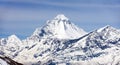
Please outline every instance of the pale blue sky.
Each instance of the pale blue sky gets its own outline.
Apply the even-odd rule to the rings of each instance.
[[[34,32],[35,28],[40,27],[45,24],[46,21],[49,20],[53,19],[57,14],[64,14],[75,24],[79,27],[84,29],[84,30],[88,32],[93,30],[96,29],[103,27],[106,25],[110,25],[116,28],[120,28],[119,23],[120,25],[120,0],[18,0],[0,0],[0,38],[10,36],[8,35],[15,34],[22,39],[26,37],[31,35]]]

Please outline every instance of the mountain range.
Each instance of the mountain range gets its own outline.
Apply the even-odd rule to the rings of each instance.
[[[86,32],[82,29],[78,27],[74,24],[66,17],[62,14],[58,14],[54,19],[50,20],[47,21],[45,25],[39,28],[36,28],[32,35],[23,40],[20,40],[16,35],[12,35],[7,38],[0,38],[0,57],[5,56],[6,56],[15,61],[24,65],[120,65],[120,30],[108,25],[99,29],[94,30],[90,32]],[[3,59],[0,59],[0,63],[7,63],[1,60]],[[8,65],[10,65],[9,63]]]

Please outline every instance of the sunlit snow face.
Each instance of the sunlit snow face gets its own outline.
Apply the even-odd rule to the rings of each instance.
[[[83,29],[79,28],[75,25],[69,21],[69,19],[62,14],[57,15],[53,20],[48,20],[46,24],[41,28],[36,29],[36,30],[33,35],[34,37],[36,35],[42,37],[49,37],[47,36],[52,37],[63,39],[74,39],[82,36],[86,34],[86,33]]]

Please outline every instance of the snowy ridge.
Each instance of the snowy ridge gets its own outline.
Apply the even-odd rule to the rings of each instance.
[[[62,14],[59,15],[58,15],[52,20],[48,20],[46,24],[42,27],[41,28],[37,28],[31,36],[26,39],[22,40],[19,39],[16,35],[12,35],[7,38],[4,38],[0,39],[0,56],[7,56],[16,61],[25,65],[69,65],[67,64],[74,65],[120,65],[120,30],[108,25],[104,27],[93,31],[88,33],[86,33],[83,29],[79,28],[74,24],[66,17]],[[1,59],[0,61],[1,63],[5,63],[4,60]],[[107,60],[104,60],[105,59]]]
[[[118,64],[119,65],[119,59],[118,61],[119,55],[120,53],[118,53],[120,50],[119,46],[120,42],[120,30],[118,30],[110,26],[106,26],[104,27],[89,33],[87,35],[83,36],[84,37],[80,39],[73,44],[72,47],[69,47],[63,51],[58,52],[58,54],[63,55],[65,56],[58,56],[57,60],[58,59],[63,58],[65,59],[63,60],[64,61],[60,60],[57,62],[62,61],[62,62],[66,61],[65,62],[69,60],[70,63],[73,63],[73,65],[77,64],[88,65],[101,65],[99,64],[112,65],[110,64],[114,65]],[[101,61],[105,59],[106,59],[106,61]],[[108,60],[105,58],[109,58]],[[116,57],[115,58],[115,59],[112,58]],[[77,63],[74,63],[75,62]]]

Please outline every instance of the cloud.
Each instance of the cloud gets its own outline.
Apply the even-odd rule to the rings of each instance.
[[[97,1],[99,0],[90,0],[92,1],[87,0],[83,1],[84,0],[74,0],[76,1],[72,0],[71,1],[67,0],[66,1],[64,0],[59,0],[61,1],[55,0],[42,0],[38,1],[38,0],[37,1],[33,0],[19,0],[21,1],[15,0],[1,0],[0,2],[8,5],[12,5],[14,6],[12,7],[17,7],[13,5],[15,5],[19,6],[23,6],[23,8],[27,6],[27,7],[31,6],[32,7],[38,7],[36,8],[43,7],[61,7],[72,8],[87,7],[107,7],[112,8],[116,7],[114,8],[119,7],[120,9],[120,1],[118,0],[112,0],[106,1],[108,0],[103,0]]]
[[[57,6],[69,7],[73,8],[71,7],[75,8],[84,7],[104,7],[115,8],[113,7],[118,8],[119,7],[120,9],[120,1],[118,0],[108,0],[110,1],[106,0],[98,0],[100,1],[96,0],[80,0],[70,1],[68,0],[64,1],[65,0],[60,1],[62,0],[58,1],[54,0],[57,2],[51,2],[53,1],[46,2],[47,4]],[[62,3],[62,1],[63,1],[63,2]]]

